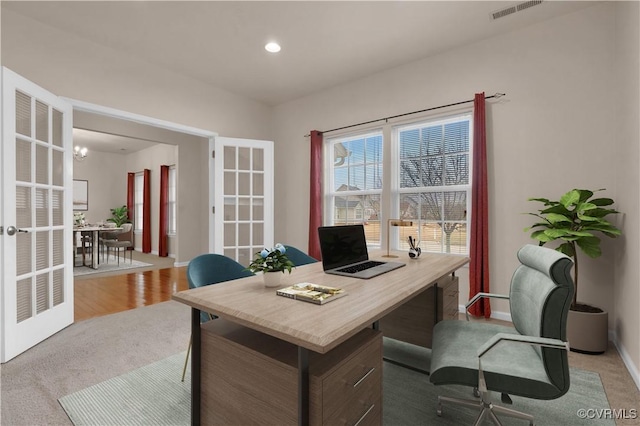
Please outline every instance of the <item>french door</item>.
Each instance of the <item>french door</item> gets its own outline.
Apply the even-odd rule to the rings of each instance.
[[[0,332],[0,362],[4,363],[72,323],[73,319],[72,186],[72,106],[67,102],[3,67],[2,72],[2,143],[0,147],[1,180],[0,215]]]
[[[254,254],[266,247],[272,247],[274,243],[273,224],[274,220],[273,155],[273,142],[269,141],[215,137],[210,144],[214,153],[211,158],[212,164],[210,175],[210,199],[214,199],[210,227],[214,234],[210,236],[210,251],[232,258],[247,267]]]

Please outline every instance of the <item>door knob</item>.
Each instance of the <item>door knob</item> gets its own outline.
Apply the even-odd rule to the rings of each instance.
[[[26,230],[17,228],[14,226],[9,226],[6,231],[8,232],[6,233],[10,236],[14,235],[17,232],[23,233],[27,233],[30,231]]]

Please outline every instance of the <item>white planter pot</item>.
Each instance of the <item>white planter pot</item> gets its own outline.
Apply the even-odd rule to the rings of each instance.
[[[281,284],[282,279],[284,275],[285,274],[279,271],[275,272],[263,273],[263,278],[265,287],[271,288],[272,287],[279,287]]]
[[[607,350],[608,342],[608,313],[605,311],[598,313],[592,313],[569,310],[567,325],[567,339],[572,351],[590,354],[599,354],[603,353]]]

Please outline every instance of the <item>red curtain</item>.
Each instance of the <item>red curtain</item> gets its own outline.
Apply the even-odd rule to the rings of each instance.
[[[485,112],[485,96],[484,92],[475,95],[474,102],[473,133],[473,152],[472,201],[470,245],[469,290],[469,299],[481,292],[489,292],[489,267],[488,228],[488,194],[487,171],[487,158]],[[475,316],[483,316],[488,319],[491,314],[489,299],[483,298],[476,302],[468,311]]]
[[[135,192],[135,173],[129,172],[127,175],[127,197],[126,206],[128,210],[128,218],[131,222],[134,216]]]
[[[322,259],[319,242],[317,228],[322,226],[322,178],[323,174],[322,153],[323,136],[321,132],[314,130],[310,132],[310,149],[311,153],[310,160],[310,192],[309,241],[308,252],[310,256],[319,260]]]
[[[143,186],[143,213],[142,236],[142,253],[151,253],[151,200],[150,202],[151,194],[151,188],[150,175],[151,171],[148,169],[144,169],[143,177],[144,181]]]
[[[159,197],[160,201],[159,212],[159,238],[158,255],[161,257],[168,257],[168,237],[167,233],[168,217],[168,195],[169,173],[169,166],[165,165],[160,165],[160,192]]]

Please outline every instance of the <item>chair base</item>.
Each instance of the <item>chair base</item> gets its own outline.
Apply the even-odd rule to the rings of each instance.
[[[501,406],[494,405],[491,401],[489,401],[487,393],[484,393],[480,401],[455,398],[442,396],[438,396],[437,416],[442,416],[442,406],[443,402],[462,406],[472,408],[480,409],[480,412],[474,423],[474,426],[480,426],[487,416],[496,426],[501,426],[502,424],[496,415],[497,414],[529,421],[530,426],[534,426],[534,416],[518,411]]]

